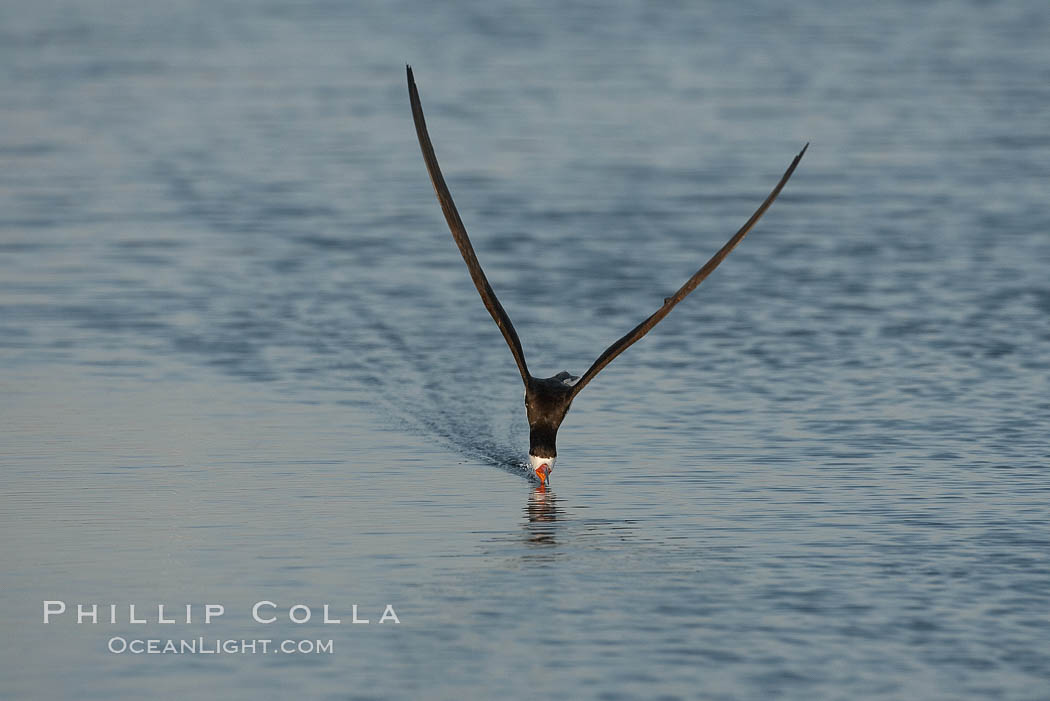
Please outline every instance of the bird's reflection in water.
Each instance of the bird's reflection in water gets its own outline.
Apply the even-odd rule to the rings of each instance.
[[[541,485],[531,489],[525,509],[527,520],[525,526],[528,542],[539,545],[556,545],[555,538],[559,511],[555,494],[549,487]]]

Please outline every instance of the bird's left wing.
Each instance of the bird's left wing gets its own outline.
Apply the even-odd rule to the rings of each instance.
[[[794,159],[774,189],[744,225],[721,249],[676,292],[665,300],[664,305],[632,330],[607,348],[573,386],[572,395],[578,394],[594,377],[598,373],[620,354],[640,339],[670,312],[672,308],[696,288],[725,258],[754,226],[777,197],[797,166],[808,147],[808,142]]]

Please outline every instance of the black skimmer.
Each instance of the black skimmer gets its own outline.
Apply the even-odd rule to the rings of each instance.
[[[440,169],[428,132],[411,66],[406,66],[409,94],[416,131],[424,160],[449,228],[485,306],[502,333],[513,355],[525,386],[525,403],[530,432],[530,469],[543,485],[547,483],[557,455],[556,440],[558,430],[575,397],[600,371],[625,350],[643,337],[714,270],[754,226],[777,197],[797,166],[809,144],[796,156],[771,193],[733,237],[650,316],[606,349],[582,376],[576,377],[565,371],[546,379],[535,377],[529,372],[520,340],[510,319],[494,293],[481,267]]]

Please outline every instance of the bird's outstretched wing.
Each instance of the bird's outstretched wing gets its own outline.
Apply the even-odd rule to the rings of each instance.
[[[663,306],[628,333],[607,348],[573,386],[573,397],[577,394],[604,368],[621,353],[644,336],[658,323],[683,299],[688,295],[717,267],[755,225],[777,197],[797,166],[808,147],[808,142],[794,159],[772,192],[744,225],[725,245],[676,292],[665,300]]]
[[[519,338],[509,318],[492,289],[481,267],[441,172],[427,129],[411,66],[406,66],[408,86],[412,112],[416,130],[423,157],[440,204],[453,237],[460,250],[469,272],[486,308],[501,331],[513,355],[524,383],[528,386],[530,377]]]

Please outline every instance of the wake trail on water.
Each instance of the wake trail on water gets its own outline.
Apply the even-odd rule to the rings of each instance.
[[[527,475],[521,443],[527,432],[519,407],[504,400],[508,378],[498,374],[491,345],[471,342],[476,333],[452,297],[432,293],[443,281],[427,277],[440,267],[417,259],[418,268],[407,273],[396,239],[341,221],[335,229],[349,228],[353,235],[290,231],[267,217],[253,195],[267,184],[243,173],[225,173],[207,152],[173,155],[156,154],[147,162],[148,174],[165,192],[189,230],[200,233],[186,240],[188,263],[179,270],[181,297],[167,302],[171,314],[157,318],[156,333],[169,340],[172,350],[247,381],[281,382],[291,395],[310,401],[324,400],[381,412],[396,429],[434,440],[467,459],[491,464],[516,474]],[[237,268],[221,257],[232,248],[243,252],[250,241],[252,251]],[[237,190],[242,209],[230,212],[229,188]],[[129,143],[128,149],[151,154],[148,144]],[[178,314],[200,320],[189,327],[177,322]]]
[[[492,406],[476,373],[465,365],[464,355],[420,346],[407,340],[399,328],[382,319],[365,304],[354,304],[354,311],[359,323],[358,329],[365,331],[373,342],[374,352],[358,356],[354,364],[369,391],[386,413],[403,428],[425,437],[435,438],[448,448],[464,457],[488,463],[515,474],[528,477],[524,456],[512,447],[512,435],[520,429],[513,420],[501,420],[507,412]],[[502,437],[496,435],[496,426],[501,428]]]

